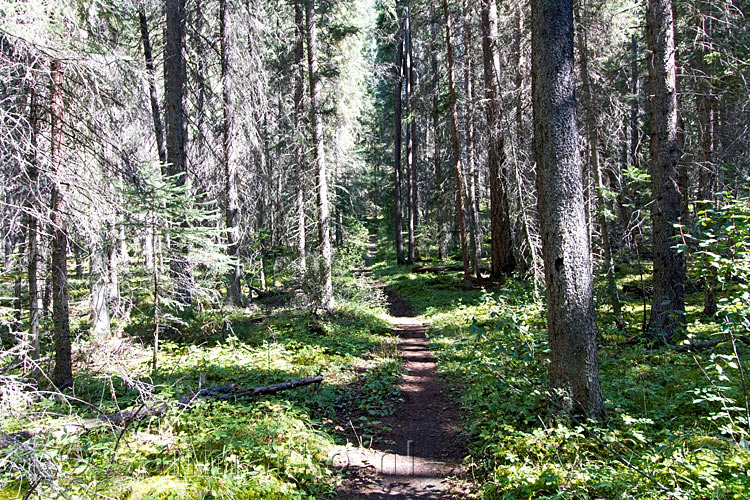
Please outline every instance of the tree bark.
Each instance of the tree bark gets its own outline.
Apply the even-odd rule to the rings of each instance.
[[[304,24],[302,0],[295,0],[294,6],[295,10],[295,41],[294,56],[295,60],[294,73],[294,94],[293,121],[295,137],[294,153],[297,174],[296,197],[297,233],[297,253],[299,270],[304,275],[306,271],[306,238],[305,215],[305,173],[303,149],[303,137],[300,130],[300,124],[303,114],[304,82]]]
[[[164,129],[161,118],[155,80],[155,70],[148,26],[148,22],[143,1],[138,2],[138,11],[142,43],[147,73],[149,81],[149,97],[159,160],[161,164],[159,168],[163,169],[167,161],[164,140]]]
[[[545,268],[548,330],[550,350],[550,385],[563,391],[572,413],[602,420],[605,416],[599,377],[590,254],[586,233],[581,165],[579,152],[574,90],[573,23],[572,0],[532,0],[532,55],[534,135],[534,149],[537,162],[538,205],[542,232],[542,243]]]
[[[515,260],[513,253],[507,193],[507,178],[504,165],[505,161],[504,140],[499,125],[501,113],[500,91],[499,84],[500,60],[498,42],[498,18],[495,0],[483,0],[482,11],[482,36],[485,103],[485,111],[488,129],[488,165],[490,182],[491,224],[491,279],[499,279],[515,270]]]
[[[228,275],[228,282],[227,289],[229,302],[236,306],[244,306],[244,301],[241,288],[242,276],[242,270],[239,260],[239,197],[237,185],[237,161],[234,145],[234,79],[232,63],[232,44],[227,17],[227,0],[219,0],[220,50],[223,111],[222,143],[223,147],[225,212],[225,220],[227,228],[227,252],[233,263]]]
[[[673,335],[682,331],[685,317],[685,273],[682,254],[675,248],[680,232],[673,226],[680,222],[680,199],[678,166],[679,152],[678,144],[676,74],[673,12],[671,0],[649,0],[647,12],[647,36],[650,54],[649,59],[649,86],[651,129],[650,145],[651,159],[651,179],[654,202],[651,209],[654,252],[653,261],[654,293],[648,328],[649,336],[671,343]]]
[[[394,218],[396,251],[398,264],[404,264],[406,260],[404,256],[402,226],[402,218],[401,181],[402,173],[401,169],[402,153],[402,91],[404,76],[403,66],[404,52],[404,19],[399,19],[400,24],[396,39],[396,59],[394,63],[395,78],[394,99]]]
[[[60,389],[73,385],[69,315],[67,267],[68,231],[67,204],[62,182],[65,176],[63,174],[62,153],[64,134],[64,110],[63,95],[64,73],[62,62],[54,59],[51,63],[50,109],[51,113],[50,129],[51,141],[51,167],[54,178],[52,189],[51,217],[52,227],[52,292],[55,358],[54,383]]]
[[[165,105],[167,173],[179,187],[185,184],[187,175],[186,167],[187,119],[185,105],[186,66],[184,52],[186,35],[185,22],[185,0],[166,0],[166,23],[164,57]],[[181,238],[175,237],[170,248],[170,273],[175,283],[174,288],[175,299],[184,304],[191,303],[192,273],[187,258],[188,246]]]
[[[332,310],[334,303],[332,281],[332,253],[330,237],[330,222],[325,152],[323,140],[323,127],[319,107],[319,81],[317,57],[317,39],[314,6],[314,0],[306,0],[307,52],[309,74],[310,109],[314,152],[314,162],[316,170],[318,217],[318,227],[320,243],[320,272],[321,278],[320,289],[320,306],[325,310]]]

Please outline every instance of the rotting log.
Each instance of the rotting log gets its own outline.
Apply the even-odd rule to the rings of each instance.
[[[140,407],[134,410],[128,410],[75,422],[43,428],[32,429],[0,435],[0,450],[32,439],[37,436],[52,432],[61,432],[74,435],[81,434],[106,425],[112,426],[125,425],[154,416],[161,417],[167,412],[169,406],[166,402],[149,408]],[[196,399],[208,397],[225,400],[273,394],[282,391],[319,383],[323,381],[322,375],[314,377],[302,378],[271,385],[258,387],[244,390],[237,384],[230,384],[201,390],[194,394],[181,397],[178,401],[178,406],[182,408],[188,408]]]

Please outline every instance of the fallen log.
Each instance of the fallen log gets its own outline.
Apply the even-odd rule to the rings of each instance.
[[[692,343],[693,342],[676,345],[670,344],[664,344],[662,346],[678,352],[684,352],[688,351],[695,352],[699,352],[705,349],[711,348],[723,343],[731,342],[731,339],[721,338],[723,339],[716,339],[708,341]],[[739,336],[734,339],[747,345],[750,345],[750,337],[743,336]],[[662,349],[649,349],[644,352],[647,354],[653,354],[662,352]]]
[[[168,404],[164,403],[150,408],[141,407],[135,410],[128,410],[76,422],[0,435],[0,450],[32,439],[37,436],[53,432],[62,432],[75,435],[90,431],[103,426],[116,426],[127,425],[154,416],[160,417],[165,415],[168,409]],[[204,389],[192,395],[182,396],[177,403],[183,408],[189,407],[196,399],[208,397],[225,400],[258,396],[272,394],[282,391],[323,382],[323,376],[303,378],[266,386],[243,390],[238,384],[232,384]]]
[[[442,266],[416,266],[411,269],[412,272],[417,273],[431,273],[454,272],[463,271],[463,267],[459,265],[446,265]],[[480,271],[488,274],[490,270],[489,267],[484,266],[480,266]]]
[[[239,386],[232,390],[220,392],[212,392],[205,395],[198,393],[199,396],[208,397],[212,397],[218,399],[227,399],[247,397],[254,397],[271,394],[282,391],[313,384],[321,383],[323,379],[322,375],[317,377],[303,378],[272,385],[259,387],[247,390],[239,390]]]

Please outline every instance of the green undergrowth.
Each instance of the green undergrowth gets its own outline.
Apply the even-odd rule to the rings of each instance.
[[[736,357],[730,341],[694,354],[667,348],[654,348],[641,341],[642,298],[632,293],[623,295],[627,329],[618,332],[606,304],[605,285],[597,283],[596,296],[599,320],[600,367],[608,421],[583,429],[564,415],[553,413],[546,390],[549,347],[547,343],[543,302],[535,297],[531,283],[511,280],[504,285],[469,291],[463,290],[461,273],[413,273],[410,266],[397,266],[380,261],[375,267],[377,278],[390,286],[430,323],[429,338],[441,372],[465,411],[465,428],[469,435],[469,463],[473,466],[484,499],[573,499],[690,498],[742,499],[750,497],[750,454],[745,372],[750,361],[750,350],[738,341]],[[688,331],[695,342],[711,339],[726,326],[700,315],[702,294],[688,295]],[[619,284],[641,282],[638,275],[622,275]]]
[[[367,419],[353,424],[364,439],[377,439],[379,419],[393,412],[400,361],[381,299],[372,295],[373,284],[341,273],[337,276],[338,308],[330,314],[315,314],[273,303],[247,309],[205,309],[186,312],[180,332],[167,332],[159,350],[159,368],[153,373],[150,366],[148,307],[142,307],[143,317],[133,317],[124,338],[98,343],[80,340],[74,345],[75,385],[71,398],[48,397],[38,392],[14,412],[0,419],[2,433],[41,426],[58,429],[16,448],[0,451],[0,498],[22,498],[32,489],[34,498],[119,498],[131,500],[228,498],[239,499],[320,499],[333,495],[339,472],[328,464],[328,454],[332,445],[345,443],[348,422],[341,421],[340,414],[353,410]],[[197,391],[202,377],[208,387],[232,384],[249,388],[317,375],[325,377],[323,383],[252,399],[200,399],[186,409],[173,404],[177,398]],[[121,429],[102,428],[79,434],[66,432],[59,425],[124,410],[145,410],[166,402],[169,408],[165,416],[155,416]]]

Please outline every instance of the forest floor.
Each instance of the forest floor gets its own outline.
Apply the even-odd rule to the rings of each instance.
[[[399,386],[402,402],[391,416],[385,419],[383,438],[371,447],[339,446],[333,449],[334,465],[345,467],[345,479],[337,491],[336,499],[375,499],[379,498],[404,499],[464,498],[468,486],[455,478],[466,473],[461,464],[466,451],[462,427],[462,417],[459,408],[445,396],[444,382],[437,373],[435,359],[429,348],[425,323],[417,318],[412,308],[390,289],[378,283],[385,291],[393,334],[399,337],[399,353],[403,361],[403,374]],[[370,265],[376,254],[376,241],[374,237],[370,241],[365,267],[354,272],[359,275],[372,276]]]

